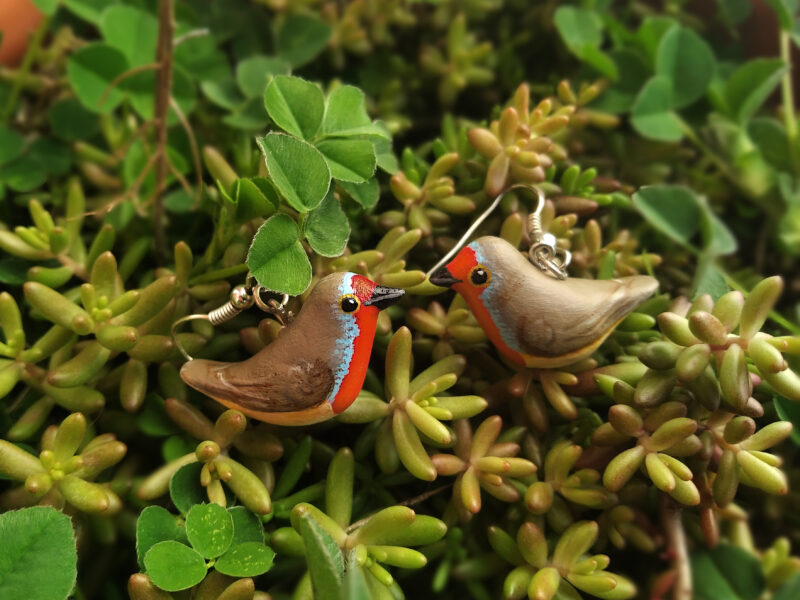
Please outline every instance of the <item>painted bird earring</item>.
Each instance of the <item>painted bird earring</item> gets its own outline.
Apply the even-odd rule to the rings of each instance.
[[[189,385],[229,408],[236,409],[257,420],[280,425],[307,425],[326,420],[340,413],[350,406],[362,388],[372,349],[379,311],[393,304],[404,295],[404,290],[380,286],[365,277],[352,273],[334,273],[321,279],[311,292],[299,313],[284,326],[276,340],[248,359],[235,363],[190,358],[181,368],[180,376]],[[288,297],[279,305],[274,301],[269,304],[263,301],[260,286],[239,286],[232,291],[230,302],[206,315],[191,315],[175,322],[173,329],[182,322],[195,318],[207,319],[214,325],[224,322],[256,303],[265,311],[276,314],[282,322],[287,321],[284,307]]]
[[[606,280],[568,278],[566,272],[571,256],[567,251],[557,248],[555,238],[542,232],[540,217],[545,201],[544,194],[537,188],[519,183],[508,189],[523,188],[534,191],[538,197],[538,203],[528,222],[532,244],[527,258],[511,244],[499,237],[483,236],[458,250],[502,199],[502,193],[470,228],[456,247],[428,272],[430,281],[437,286],[450,287],[463,297],[490,340],[507,359],[518,365],[537,368],[558,368],[586,358],[599,347],[620,321],[656,290],[658,283],[653,277],[639,275]]]

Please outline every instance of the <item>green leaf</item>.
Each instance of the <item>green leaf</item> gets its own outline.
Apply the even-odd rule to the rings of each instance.
[[[25,145],[25,139],[23,135],[16,131],[0,124],[0,166],[11,161],[22,155]]]
[[[718,10],[723,21],[730,26],[734,26],[743,22],[751,14],[751,4],[749,0],[717,0]]]
[[[9,285],[20,285],[27,281],[27,271],[34,264],[15,257],[0,258],[0,282]]]
[[[302,294],[311,282],[311,266],[299,238],[299,231],[297,225],[292,218],[284,214],[277,214],[264,222],[255,235],[247,255],[247,265],[259,284],[269,290],[290,295]]]
[[[63,5],[71,12],[78,17],[95,25],[99,24],[103,12],[110,4],[109,0],[63,0]]]
[[[234,128],[247,131],[259,131],[264,129],[267,125],[268,121],[263,104],[263,99],[259,98],[251,98],[238,108],[231,114],[227,115],[223,118],[223,122],[227,125]]]
[[[267,197],[256,183],[249,179],[237,179],[234,183],[231,190],[231,196],[237,204],[236,213],[236,220],[240,223],[244,223],[258,217],[267,217],[274,213],[277,209],[278,203]]]
[[[200,36],[184,38],[174,49],[174,62],[195,80],[203,82],[216,81],[227,79],[232,79],[230,66],[226,54],[218,48],[213,35],[209,34]],[[183,32],[179,30],[176,38],[189,31]]]
[[[347,193],[351,197],[365,209],[373,207],[378,202],[380,191],[378,180],[374,177],[363,183],[354,183],[341,181],[337,182]]]
[[[316,143],[316,147],[324,156],[330,170],[331,176],[338,181],[346,181],[356,183],[364,183],[374,174],[377,163],[374,147],[370,141],[358,139],[325,139]]]
[[[617,67],[614,61],[606,52],[595,46],[589,45],[585,45],[580,52],[580,57],[583,62],[591,66],[602,75],[614,81],[618,79],[619,75]]]
[[[702,209],[701,230],[704,250],[714,256],[731,254],[737,250],[738,244],[736,239],[726,225],[711,209],[703,198],[701,203]]]
[[[800,572],[794,575],[776,591],[772,597],[772,600],[795,600],[800,597]]]
[[[776,411],[781,420],[791,422],[794,428],[789,436],[796,445],[800,445],[800,403],[791,401],[781,396],[776,395],[773,399]]]
[[[152,119],[154,114],[154,107],[156,76],[156,71],[148,71],[131,76],[120,85],[128,92],[133,108],[145,119]],[[188,115],[193,111],[197,101],[195,86],[190,77],[177,65],[173,65],[171,95],[180,108],[184,115]],[[177,123],[177,118],[171,108],[168,114],[168,123]]]
[[[188,539],[193,548],[206,558],[215,558],[226,552],[231,545],[234,532],[234,526],[232,517],[225,508],[217,504],[197,504],[190,509],[186,516],[186,531]]]
[[[158,35],[158,23],[155,17],[149,13],[132,6],[119,4],[108,7],[103,13],[100,20],[99,28],[106,42],[121,51],[126,58],[130,67],[135,67],[153,63],[155,59],[156,48]]]
[[[704,294],[709,294],[712,298],[715,301],[730,290],[724,275],[715,264],[713,255],[708,253],[703,253],[700,258],[693,282],[692,297],[693,300]]]
[[[304,226],[304,234],[312,249],[318,254],[328,257],[336,257],[342,254],[346,246],[350,233],[350,224],[332,188],[318,208],[309,213]]]
[[[654,67],[657,53],[662,39],[666,33],[672,29],[676,24],[676,20],[672,17],[660,16],[648,16],[643,21],[636,33],[635,40],[638,46],[643,49],[650,62],[652,67]]]
[[[40,163],[48,174],[63,175],[68,172],[71,164],[69,147],[63,143],[52,138],[46,137],[39,137],[32,142],[27,155],[31,159]]]
[[[144,570],[144,558],[148,550],[157,543],[168,540],[180,541],[185,538],[185,534],[176,517],[164,508],[159,506],[148,506],[140,513],[136,526],[136,551],[140,569]]]
[[[268,84],[264,93],[264,100],[266,111],[275,124],[290,134],[309,140],[319,131],[325,109],[325,101],[323,93],[317,85],[297,77],[278,75]]]
[[[202,463],[195,462],[183,466],[174,473],[170,480],[169,487],[170,497],[173,503],[181,513],[186,514],[191,508],[194,505],[202,503],[205,499],[204,491],[200,483],[200,472],[202,469]]]
[[[349,85],[341,85],[329,93],[325,107],[325,112],[322,129],[325,134],[340,137],[345,137],[357,135],[364,135],[375,136],[387,139],[391,137],[385,129],[371,120],[367,112],[364,94],[359,88]]]
[[[344,574],[344,561],[341,551],[333,539],[307,512],[300,516],[299,525],[300,533],[303,539],[307,564],[310,573],[314,595],[317,600],[339,600]]]
[[[371,135],[370,140],[375,148],[378,167],[391,175],[396,174],[399,170],[399,166],[397,158],[393,152],[391,140],[372,136]]]
[[[349,600],[373,600],[362,566],[358,565],[354,558],[347,563],[350,565],[344,576],[343,587],[343,597]]]
[[[65,600],[70,594],[76,582],[76,568],[77,560],[76,545],[70,518],[51,507],[38,506],[6,512],[0,516],[0,598],[35,600]]]
[[[782,29],[789,30],[793,28],[798,9],[798,0],[766,0],[776,12]]]
[[[580,58],[583,50],[586,46],[599,47],[603,40],[603,23],[601,17],[591,10],[568,5],[559,7],[554,14],[553,21],[563,41],[570,51]]]
[[[53,133],[64,140],[71,141],[88,139],[100,130],[99,120],[96,114],[89,111],[75,98],[67,98],[52,105],[48,112],[48,120]]]
[[[331,174],[324,156],[312,145],[304,141],[285,134],[272,132],[261,138],[256,139],[265,157],[267,168],[271,178],[280,193],[293,209],[303,213],[317,207],[323,200],[330,186]]]
[[[196,550],[176,541],[169,540],[160,542],[151,547],[146,554],[144,560],[146,572],[156,586],[167,591],[178,591],[192,587],[204,579],[207,569],[205,560]]]
[[[725,88],[725,97],[731,117],[742,123],[750,119],[772,93],[779,83],[787,68],[785,62],[779,59],[770,59],[762,58],[749,61],[741,66],[728,78]]]
[[[241,107],[245,103],[245,99],[241,94],[236,82],[232,77],[203,81],[200,86],[203,93],[210,101],[219,106],[228,110],[235,110]]]
[[[166,413],[164,400],[157,393],[149,393],[145,398],[144,407],[136,417],[136,423],[141,432],[150,436],[159,437],[174,434],[178,432],[173,422]]]
[[[221,573],[235,577],[252,577],[260,575],[268,571],[272,566],[275,554],[273,550],[259,542],[245,542],[234,546],[216,561],[215,568]]]
[[[34,158],[29,153],[12,161],[0,168],[0,182],[4,183],[13,190],[20,192],[26,192],[31,191],[43,185],[47,179],[48,173],[44,164]]]
[[[300,67],[315,58],[327,45],[332,33],[331,27],[319,19],[311,16],[299,14],[294,14],[286,17],[279,26],[276,35],[276,46],[279,57],[285,60],[294,68]]]
[[[44,14],[49,15],[54,14],[58,6],[60,0],[33,0],[33,2]]]
[[[233,521],[234,533],[231,545],[235,546],[245,542],[258,542],[263,544],[265,540],[264,532],[261,520],[256,515],[246,508],[242,506],[235,506],[227,509]]]
[[[67,68],[67,72],[70,85],[83,105],[92,112],[107,113],[111,111],[122,102],[125,96],[121,88],[117,85],[109,90],[101,106],[101,100],[112,81],[127,70],[129,66],[125,56],[117,49],[110,45],[98,42],[89,44],[77,50],[70,55]]]
[[[679,141],[682,137],[681,122],[672,110],[672,85],[669,79],[664,76],[654,76],[644,85],[636,99],[631,111],[631,125],[644,137],[660,141]]]
[[[642,187],[633,197],[635,206],[648,222],[659,231],[674,241],[686,247],[691,247],[690,240],[696,235],[700,228],[701,210],[696,196],[688,189],[682,186],[660,185]]]
[[[282,58],[257,55],[248,57],[237,64],[236,71],[236,80],[242,92],[249,98],[263,98],[270,76],[277,75],[284,75],[290,73],[290,65]]]
[[[694,595],[695,600],[757,600],[765,587],[764,577],[761,565],[757,558],[750,553],[736,546],[722,544],[711,550],[705,550],[693,553],[691,559]]]
[[[656,57],[656,74],[667,78],[672,85],[672,108],[680,108],[686,106],[703,96],[714,75],[716,66],[713,52],[706,42],[693,31],[685,27],[677,26],[670,30],[661,38]]]
[[[620,114],[628,111],[632,107],[637,95],[649,77],[649,70],[646,64],[639,54],[629,49],[618,49],[607,54],[615,64],[619,77],[609,88],[604,91],[592,105],[593,108],[614,114]]]
[[[747,123],[747,133],[765,160],[779,170],[791,171],[792,167],[790,142],[784,125],[775,119],[768,117],[759,117]]]

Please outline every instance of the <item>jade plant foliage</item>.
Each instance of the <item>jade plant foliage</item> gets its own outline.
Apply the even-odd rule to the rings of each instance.
[[[33,0],[44,16],[20,64],[0,67],[0,598],[178,600],[602,599],[790,600],[800,597],[799,454],[800,438],[800,159],[793,61],[800,41],[797,3],[585,1],[269,0]],[[497,235],[527,254],[535,196],[515,184],[534,185],[545,194],[541,229],[572,256],[569,277],[601,280],[646,273],[660,288],[621,322],[591,357],[554,369],[523,369],[502,359],[461,296],[429,283],[426,275],[500,193],[505,196],[472,235]],[[364,386],[356,401],[337,418],[313,426],[282,427],[259,422],[188,387],[179,376],[185,356],[239,362],[271,344],[322,276],[348,270],[407,293],[381,314]],[[263,301],[289,299],[280,316],[253,307],[216,326],[205,320],[176,321],[221,307],[246,280],[272,291]]]

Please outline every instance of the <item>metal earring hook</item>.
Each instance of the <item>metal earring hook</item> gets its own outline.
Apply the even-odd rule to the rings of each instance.
[[[292,313],[284,309],[289,299],[288,294],[283,294],[280,304],[274,299],[264,301],[261,293],[269,291],[259,285],[255,285],[253,275],[248,273],[245,284],[236,286],[231,290],[228,302],[206,314],[193,314],[185,316],[175,321],[171,327],[171,335],[176,346],[182,355],[189,361],[194,360],[186,351],[182,345],[177,335],[177,329],[181,324],[194,320],[206,320],[215,326],[226,322],[232,319],[243,311],[251,307],[255,304],[263,311],[274,315],[281,324],[285,326],[292,319]]]
[[[451,250],[426,273],[427,278],[448,262],[462,247],[469,238],[496,208],[506,193],[515,189],[525,189],[535,193],[537,197],[537,204],[533,211],[529,214],[527,224],[531,245],[528,254],[530,261],[541,270],[549,273],[561,280],[566,279],[567,275],[566,268],[571,262],[571,252],[557,247],[557,239],[551,234],[543,231],[541,217],[546,201],[545,193],[537,186],[524,183],[518,183],[512,185],[496,196],[492,202],[465,232]]]

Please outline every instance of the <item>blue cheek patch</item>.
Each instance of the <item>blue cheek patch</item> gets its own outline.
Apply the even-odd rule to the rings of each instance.
[[[355,340],[361,332],[356,320],[355,313],[346,313],[340,310],[338,306],[333,308],[335,315],[341,326],[341,336],[336,339],[333,356],[331,358],[330,364],[334,374],[334,385],[326,401],[332,404],[338,394],[342,384],[350,370],[350,364],[353,357]],[[339,296],[355,293],[352,284],[353,273],[347,273],[339,287]]]
[[[508,314],[499,308],[499,303],[495,301],[498,290],[503,280],[502,274],[495,269],[495,265],[488,264],[477,243],[473,242],[469,246],[475,253],[475,257],[478,263],[483,265],[490,270],[492,279],[489,284],[480,295],[484,305],[488,311],[502,338],[506,345],[514,351],[520,353],[524,353],[521,349],[513,324]]]

